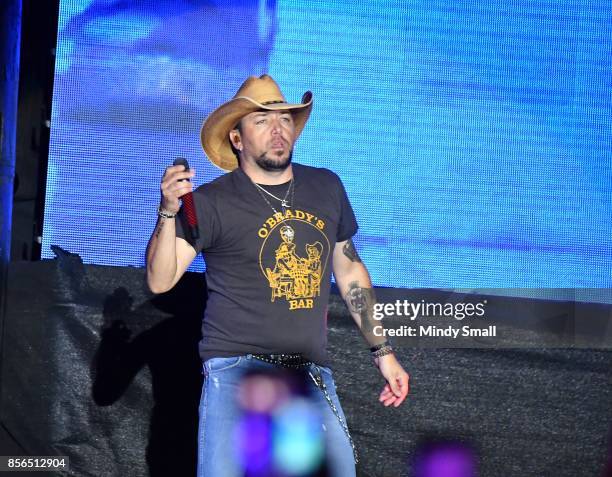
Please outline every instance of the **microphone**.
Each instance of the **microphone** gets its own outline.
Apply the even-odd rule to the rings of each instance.
[[[194,241],[199,238],[199,229],[196,211],[195,209],[192,192],[191,191],[181,197],[182,202],[188,226],[191,239]],[[182,165],[185,167],[185,171],[189,171],[188,161],[185,158],[177,157],[172,165]],[[181,179],[185,181],[189,179]]]

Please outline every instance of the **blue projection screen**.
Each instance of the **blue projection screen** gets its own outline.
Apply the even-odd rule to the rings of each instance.
[[[361,226],[355,241],[376,285],[395,287],[485,287],[612,288],[612,4],[608,1],[565,1],[495,0],[487,2],[409,1],[313,1],[61,0],[43,240],[43,258],[52,258],[51,244],[79,254],[85,263],[143,267],[146,244],[155,224],[161,173],[178,156],[186,157],[197,171],[196,186],[222,173],[208,162],[199,144],[199,129],[208,112],[232,96],[246,77],[267,72],[278,81],[289,101],[296,102],[307,89],[314,92],[314,111],[293,155],[296,162],[333,169],[343,180]],[[202,270],[204,265],[200,256],[190,270]]]

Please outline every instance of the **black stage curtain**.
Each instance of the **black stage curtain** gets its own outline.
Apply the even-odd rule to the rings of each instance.
[[[197,416],[202,377],[197,348],[206,293],[203,275],[188,273],[170,293],[153,297],[146,289],[143,269],[84,265],[78,256],[56,249],[57,259],[39,262],[15,262],[10,265],[3,341],[0,416],[3,426],[30,455],[69,455],[72,476],[195,476]],[[400,347],[397,356],[411,374],[412,395],[400,409],[383,408],[376,399],[384,383],[368,357],[368,350],[337,296],[331,296],[329,323],[329,346],[338,392],[361,457],[359,476],[399,477],[409,475],[411,460],[422,443],[450,439],[470,445],[478,455],[481,476],[600,476],[607,458],[608,433],[612,419],[612,353],[604,350],[554,349],[424,349]]]

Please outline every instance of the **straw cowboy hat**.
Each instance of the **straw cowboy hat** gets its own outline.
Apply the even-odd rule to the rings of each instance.
[[[208,116],[201,128],[201,141],[203,149],[212,163],[224,170],[231,171],[238,167],[238,161],[232,149],[229,139],[229,132],[234,128],[241,118],[252,112],[263,110],[269,111],[290,110],[294,118],[295,130],[295,138],[298,138],[303,129],[312,109],[312,93],[308,90],[302,97],[302,102],[298,104],[287,103],[277,83],[268,75],[265,74],[259,77],[251,76],[243,83],[234,97],[229,101],[221,105]]]

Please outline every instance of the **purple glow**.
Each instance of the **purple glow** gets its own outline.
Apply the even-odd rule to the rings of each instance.
[[[272,457],[271,452],[271,423],[268,415],[256,413],[245,413],[237,427],[236,434],[237,447],[241,464],[247,475],[254,477],[261,476],[267,476],[271,468]]]
[[[458,443],[448,443],[429,446],[419,454],[415,461],[414,477],[477,477],[475,457],[473,450],[468,447]]]

